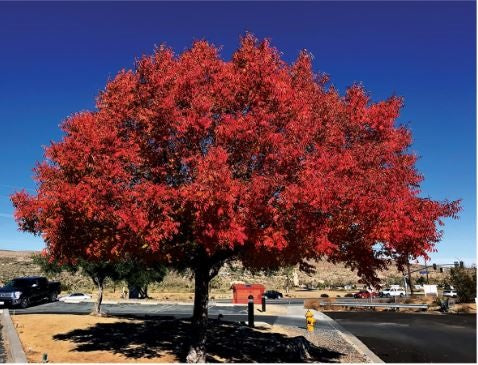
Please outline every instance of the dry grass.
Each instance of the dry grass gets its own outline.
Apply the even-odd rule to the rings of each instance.
[[[451,307],[449,311],[451,313],[477,313],[476,310],[477,308],[476,303],[459,303],[461,304],[456,304]]]
[[[354,307],[349,307],[345,304],[342,306],[335,306],[320,305],[321,302],[329,303],[333,303],[336,301],[335,298],[323,298],[319,299],[306,299],[304,302],[304,308],[317,310],[324,311],[343,311],[347,310],[358,311],[370,310],[370,308],[362,307],[352,308]],[[392,303],[392,302],[409,304],[428,304],[429,308],[428,311],[438,311],[440,307],[435,304],[436,298],[435,296],[413,296],[415,297],[403,298],[389,298],[388,301]],[[421,309],[410,308],[410,309],[405,308],[401,308],[400,311],[403,312],[422,312]],[[376,311],[384,311],[389,310],[388,308],[380,307],[374,307],[373,310]],[[470,304],[470,306],[474,306],[476,312],[476,304]],[[464,308],[468,308],[465,305]]]
[[[322,302],[331,303],[335,302],[335,298],[324,298],[320,299],[305,299],[304,302],[304,308],[307,309],[313,309],[319,311],[321,311],[335,308],[339,308],[340,307],[332,306],[326,306],[328,305],[321,306],[320,303]]]

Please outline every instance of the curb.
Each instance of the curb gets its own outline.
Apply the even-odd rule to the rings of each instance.
[[[4,309],[1,318],[3,329],[3,337],[5,341],[7,354],[8,362],[17,363],[27,363],[27,359],[19,338],[12,321],[9,313],[8,309]]]
[[[345,340],[349,343],[359,352],[363,354],[373,363],[383,363],[385,362],[381,359],[374,353],[361,341],[354,335],[343,327],[333,319],[322,312],[316,312],[321,318],[321,320],[328,322],[332,327],[336,329]]]
[[[163,304],[170,305],[190,305],[194,302],[185,302],[163,301],[141,301],[131,300],[133,301],[125,300],[104,300],[103,299],[102,304],[112,304],[116,305],[119,304],[128,304],[151,305],[159,305]],[[64,301],[62,302],[72,304],[81,303],[96,303],[96,301],[92,299],[86,299],[88,300],[74,301]]]

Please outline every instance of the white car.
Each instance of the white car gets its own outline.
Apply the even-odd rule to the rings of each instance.
[[[383,290],[382,290],[379,295],[382,297],[388,297],[405,296],[406,293],[405,292],[402,288],[388,288]]]
[[[443,296],[446,297],[456,298],[457,296],[457,292],[455,290],[451,289],[448,289],[443,291]]]
[[[81,301],[91,299],[91,296],[83,293],[73,293],[68,295],[60,297],[58,300],[61,301],[69,301],[67,302],[74,301]]]

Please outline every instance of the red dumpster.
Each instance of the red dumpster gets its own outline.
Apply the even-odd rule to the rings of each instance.
[[[238,304],[247,304],[249,295],[252,295],[254,299],[254,303],[261,304],[262,298],[265,288],[262,284],[232,284],[233,294],[233,303]]]

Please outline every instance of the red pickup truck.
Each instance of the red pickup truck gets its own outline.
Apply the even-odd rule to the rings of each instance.
[[[374,298],[378,296],[378,294],[374,292],[370,292],[365,290],[363,290],[359,292],[354,294],[354,298],[366,299],[370,298]]]

